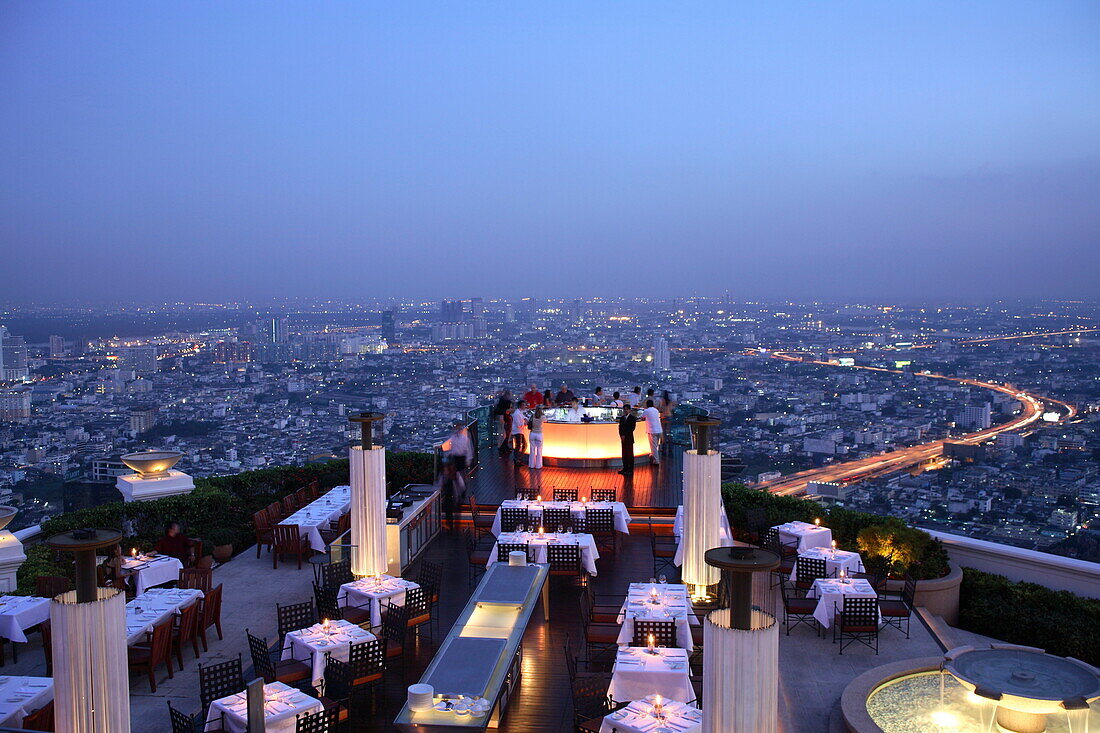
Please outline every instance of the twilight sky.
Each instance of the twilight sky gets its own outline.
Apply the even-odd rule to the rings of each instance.
[[[519,297],[719,294],[727,290],[737,298],[978,299],[1005,297],[1100,297],[1100,2],[972,2],[523,2],[67,2],[4,0],[0,13],[0,301],[201,301],[296,296]]]

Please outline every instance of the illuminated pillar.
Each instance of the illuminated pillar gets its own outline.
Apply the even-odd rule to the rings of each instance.
[[[55,729],[60,733],[116,733],[130,730],[129,683],[125,618],[125,593],[120,589],[96,587],[96,550],[118,544],[122,533],[112,530],[74,530],[52,537],[46,543],[54,549],[73,552],[76,566],[76,589],[55,597],[51,603],[52,646],[55,716]]]
[[[706,550],[723,546],[721,519],[724,513],[721,496],[721,454],[710,449],[711,432],[718,424],[717,420],[706,418],[694,418],[688,421],[693,433],[695,448],[685,452],[684,459],[682,544],[683,548],[682,581],[694,587],[694,595],[705,595],[705,587],[715,585],[719,579],[719,571],[705,562]]]
[[[779,625],[773,611],[775,602],[769,575],[779,564],[779,558],[771,552],[757,548],[745,546],[713,549],[707,553],[707,561],[721,576],[722,593],[717,600],[718,608],[708,614],[704,621],[703,708],[703,733],[778,733],[778,669]]]
[[[348,418],[352,422],[360,423],[362,433],[361,445],[351,446],[349,452],[351,503],[350,515],[351,553],[351,568],[354,575],[359,576],[382,574],[388,570],[386,547],[386,487],[385,450],[383,446],[374,444],[373,426],[384,417],[379,413],[363,413]]]

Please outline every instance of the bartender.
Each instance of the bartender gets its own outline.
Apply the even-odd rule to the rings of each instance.
[[[578,400],[574,399],[570,404],[569,408],[566,412],[566,421],[572,423],[580,423],[585,414],[585,410]]]

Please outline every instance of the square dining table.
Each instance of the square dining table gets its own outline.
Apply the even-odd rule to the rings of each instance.
[[[625,646],[618,649],[607,694],[613,699],[620,702],[640,699],[652,694],[659,694],[662,698],[687,703],[696,698],[691,684],[687,650],[680,648],[656,648],[651,654],[646,647]]]
[[[781,541],[785,544],[795,544],[799,553],[813,547],[831,547],[832,539],[831,531],[828,527],[820,526],[800,521],[792,521],[775,527],[779,532]]]
[[[656,695],[650,695],[642,699],[631,701],[627,706],[604,717],[599,733],[653,733],[663,728],[676,733],[702,733],[702,711],[683,702],[660,700],[663,720],[654,717],[654,706],[657,701]]]
[[[798,558],[825,559],[827,574],[832,577],[840,577],[842,570],[844,575],[851,577],[854,573],[865,572],[860,553],[822,547],[812,547],[798,554]],[[797,559],[790,576],[791,581],[796,580],[797,570]]]
[[[323,708],[322,702],[281,682],[264,685],[264,707],[265,729],[266,733],[294,733],[296,729],[296,717],[301,714],[317,712]],[[212,729],[221,721],[221,726],[232,733],[246,733],[248,729],[247,720],[247,699],[245,691],[213,701],[210,705],[205,726]]]
[[[535,563],[546,563],[548,555],[546,547],[550,544],[571,544],[580,546],[580,556],[582,567],[592,576],[597,576],[597,571],[595,563],[599,556],[593,536],[585,533],[561,533],[547,532],[541,535],[536,532],[514,532],[502,533],[497,539],[497,543],[516,544],[530,544],[532,556],[531,561]],[[497,560],[497,549],[495,544],[485,567],[491,567]]]
[[[369,607],[371,614],[371,626],[376,627],[381,625],[381,602],[385,600],[394,605],[403,605],[406,591],[421,587],[413,581],[385,574],[376,577],[369,576],[340,586],[338,599],[341,603],[362,608]]]
[[[700,624],[688,600],[686,584],[631,583],[628,587],[628,593],[618,617],[621,627],[617,642],[621,645],[630,645],[634,642],[634,619],[674,620],[677,631],[677,643],[680,648],[691,650],[694,646],[690,625]]]
[[[48,620],[50,615],[50,599],[32,596],[1,596],[0,601],[0,638],[8,639],[14,642],[23,643],[27,641],[25,631]]]
[[[843,596],[877,598],[877,593],[868,581],[864,579],[849,579],[820,578],[815,580],[808,594],[809,597],[814,597],[819,599],[813,615],[816,620],[825,628],[830,627],[833,621],[835,611],[834,606],[842,608]]]
[[[135,598],[127,603],[125,617],[127,640],[127,646],[144,641],[148,632],[165,620],[179,613],[181,609],[193,603],[198,603],[203,596],[202,591],[197,589],[177,589],[151,588],[144,594]]]
[[[318,689],[324,678],[324,673],[328,654],[342,661],[348,661],[350,645],[376,640],[375,636],[356,625],[342,619],[337,619],[322,623],[318,623],[306,628],[287,633],[282,650],[281,659],[285,660],[310,661],[312,668],[311,684]]]
[[[40,709],[54,699],[53,679],[48,677],[0,676],[0,726],[17,729],[22,728],[24,717]]]
[[[140,554],[124,558],[123,569],[132,573],[134,587],[136,595],[140,595],[150,588],[179,580],[179,571],[183,569],[183,564],[179,559],[166,555],[157,555],[151,556]]]

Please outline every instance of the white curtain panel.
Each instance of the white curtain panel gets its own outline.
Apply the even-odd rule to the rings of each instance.
[[[55,728],[58,733],[127,733],[130,729],[129,680],[125,626],[125,594],[118,589],[99,588],[97,602],[77,603],[75,590],[59,595],[51,603],[52,644],[55,712]]]
[[[355,445],[349,450],[350,466],[351,510],[352,571],[357,577],[385,573],[388,567],[386,547],[386,492],[385,449],[381,445],[366,449]]]
[[[706,564],[704,557],[707,550],[721,546],[721,516],[724,511],[721,499],[721,454],[716,451],[701,455],[692,449],[684,453],[684,478],[683,555],[682,578],[685,583],[697,585],[712,585],[718,582],[720,575],[718,570]]]
[[[774,616],[758,611],[753,612],[753,630],[728,629],[729,612],[726,608],[710,612],[704,623],[703,708],[703,733],[777,733],[779,625]]]

